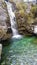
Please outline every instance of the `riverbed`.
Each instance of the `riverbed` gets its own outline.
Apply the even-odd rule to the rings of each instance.
[[[31,37],[25,37],[20,40],[14,40],[12,39],[7,42],[7,40],[3,46],[2,56],[1,65],[37,65],[37,37],[33,36]],[[5,46],[5,44],[6,44],[6,45]]]

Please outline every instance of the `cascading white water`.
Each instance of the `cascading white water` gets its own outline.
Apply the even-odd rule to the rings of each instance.
[[[9,14],[11,25],[11,27],[13,34],[12,38],[20,38],[18,39],[22,38],[21,34],[20,36],[17,29],[16,18],[14,13],[12,9],[12,4],[10,2],[6,2],[5,0],[6,6],[7,4],[7,9]]]

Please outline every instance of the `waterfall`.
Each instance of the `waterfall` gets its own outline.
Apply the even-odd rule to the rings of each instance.
[[[20,35],[19,35],[17,28],[16,18],[12,8],[12,4],[10,2],[6,2],[5,0],[5,4],[6,3],[9,16],[10,17],[11,27],[13,34],[12,38],[19,38],[19,39],[23,37]]]

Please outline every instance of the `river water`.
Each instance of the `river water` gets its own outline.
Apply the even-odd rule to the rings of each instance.
[[[13,40],[11,39],[8,43],[8,41],[4,43],[7,44],[3,46],[2,59],[1,65],[37,65],[37,37],[33,36],[34,37],[25,37],[20,40]]]

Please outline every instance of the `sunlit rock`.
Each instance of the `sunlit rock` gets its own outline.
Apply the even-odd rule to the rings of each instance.
[[[23,2],[23,0],[8,0],[11,2],[16,2],[14,3],[19,2]]]
[[[0,0],[0,2],[4,2],[4,0]]]
[[[31,2],[29,9],[30,8],[29,10],[28,8],[27,4],[23,3],[19,3],[19,7],[17,2],[16,5],[17,9],[15,13],[16,14],[16,18],[18,27],[19,33],[23,34],[24,36],[26,32],[29,34],[35,34],[36,34],[37,32],[36,33],[37,30],[35,31],[35,33],[34,33],[35,27],[36,25],[37,27],[37,5],[35,4],[34,6]],[[28,10],[30,11],[28,13],[27,10]]]

